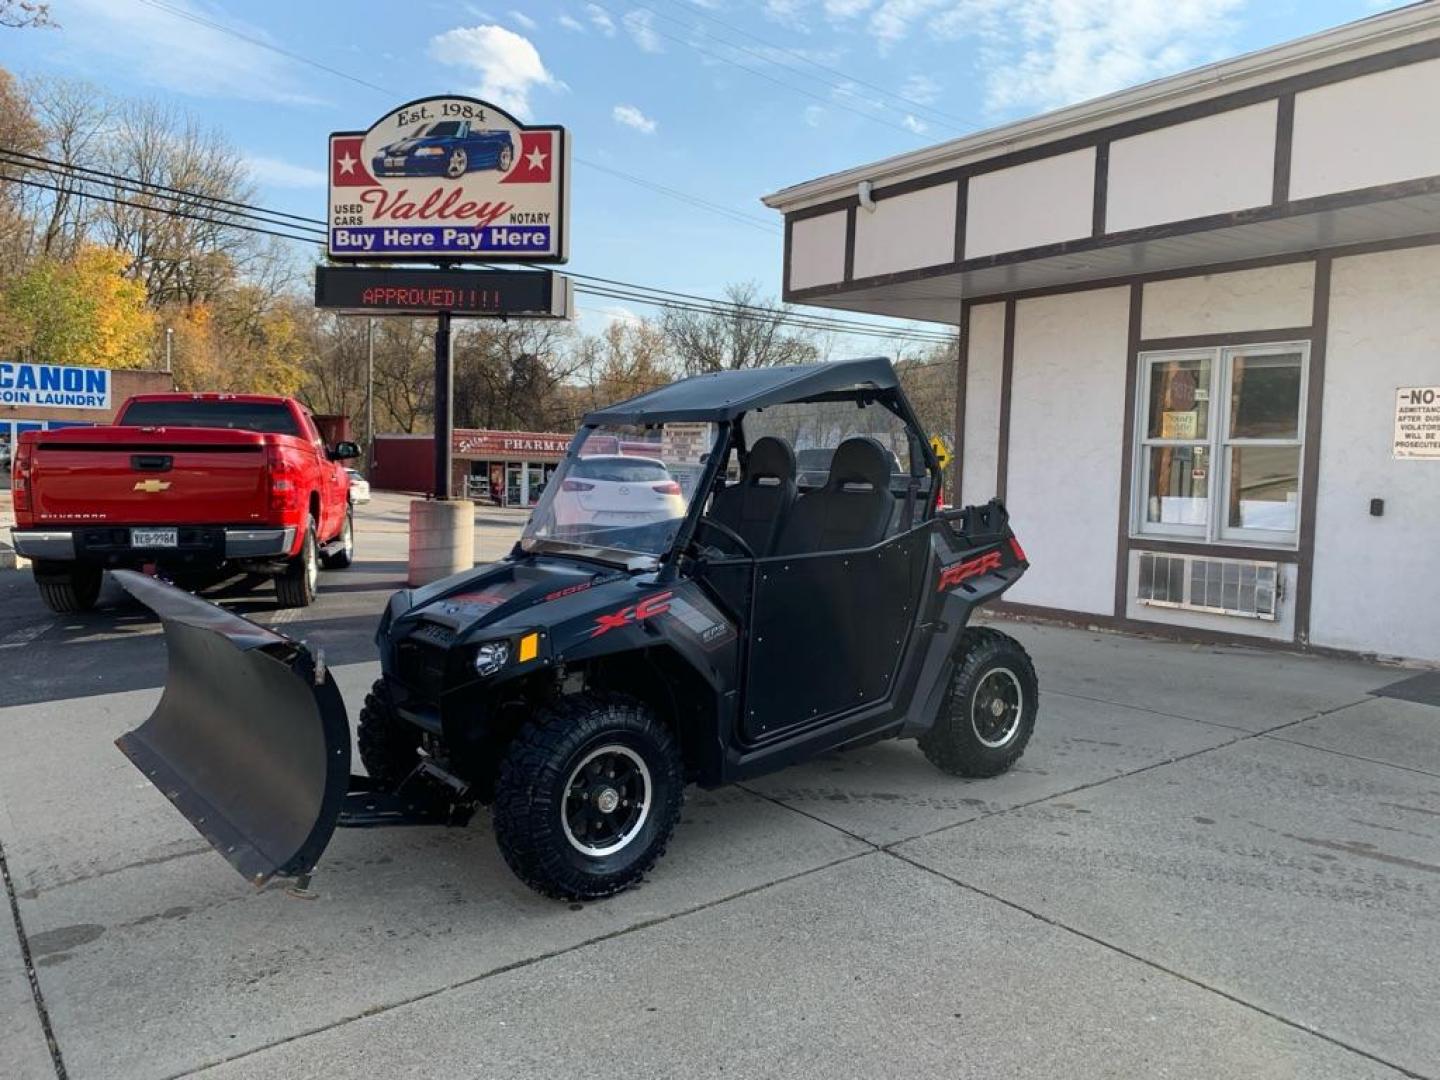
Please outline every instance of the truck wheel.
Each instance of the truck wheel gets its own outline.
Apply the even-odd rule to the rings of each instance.
[[[348,504],[339,539],[339,546],[334,552],[320,556],[324,569],[346,569],[353,563],[354,546],[353,507]]]
[[[673,737],[648,708],[631,698],[617,694],[571,696],[543,709],[516,734],[501,761],[494,805],[494,830],[503,858],[522,881],[548,897],[593,901],[613,894],[638,882],[663,853],[677,822],[683,798],[683,768]]]
[[[948,694],[934,725],[918,741],[924,755],[943,772],[963,777],[991,777],[1007,771],[1022,754],[1033,732],[1038,704],[1038,682],[1032,662],[1019,641],[990,628],[967,628],[961,640],[958,664],[952,676]]]
[[[94,607],[101,589],[104,571],[99,567],[81,564],[37,564],[34,570],[34,576],[43,601],[52,612],[59,614],[70,614],[88,611]]]
[[[310,606],[316,597],[319,569],[318,545],[313,521],[307,521],[302,548],[299,554],[292,559],[283,573],[274,579],[278,603],[281,608],[301,608]]]
[[[397,714],[385,682],[382,678],[376,681],[365,699],[357,724],[357,741],[360,758],[368,774],[382,790],[394,792],[419,763],[419,736],[417,730]]]

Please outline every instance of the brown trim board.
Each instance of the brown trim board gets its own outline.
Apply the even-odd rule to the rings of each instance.
[[[1316,261],[1312,316],[1313,333],[1309,357],[1304,442],[1301,477],[1301,497],[1299,539],[1299,557],[1294,616],[1295,638],[1298,643],[1308,644],[1309,640],[1318,491],[1318,477],[1322,430],[1324,390],[1332,267],[1332,260],[1327,256]]]
[[[1015,350],[1017,301],[1008,298],[1005,302],[1000,404],[998,420],[996,482],[996,495],[1002,502],[1007,496],[1008,464],[1010,436],[1011,403]]]
[[[1108,180],[1110,144],[1107,140],[1096,147],[1093,187],[1092,220],[1092,238],[1105,236],[1108,202]]]
[[[957,369],[954,424],[954,451],[952,455],[954,471],[954,483],[950,498],[951,505],[965,506],[962,498],[967,410],[967,389],[969,365],[968,351],[971,343],[971,329],[970,325],[972,301],[962,299],[957,341]]]
[[[845,220],[845,232],[843,266],[843,280],[846,284],[854,280],[854,264],[855,254],[857,205],[847,208]]]
[[[1180,336],[1139,340],[1136,344],[1139,352],[1165,351],[1192,348],[1211,348],[1219,346],[1237,346],[1307,340],[1311,337],[1312,327],[1306,326],[1275,329]]]
[[[1128,589],[1128,539],[1131,509],[1131,495],[1134,448],[1138,361],[1144,287],[1140,282],[1130,284],[1129,312],[1122,434],[1119,501],[1117,516],[1117,536],[1114,587],[1113,616],[1119,618],[1125,615]]]
[[[1299,555],[1297,549],[1283,549],[1216,543],[1170,540],[1148,537],[1129,537],[1127,541],[1130,551],[1146,551],[1165,554],[1190,555],[1213,558],[1226,558],[1285,563],[1298,563]]]
[[[1272,185],[1272,204],[1283,205],[1289,201],[1294,122],[1295,97],[1294,92],[1280,95],[1277,101],[1277,113],[1274,163]]]

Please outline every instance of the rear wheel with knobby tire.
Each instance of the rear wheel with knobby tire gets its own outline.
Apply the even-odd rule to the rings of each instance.
[[[952,775],[968,777],[992,777],[1007,771],[1022,754],[1033,732],[1038,704],[1038,682],[1032,662],[1019,641],[991,628],[971,627],[964,632],[949,689],[933,726],[918,739],[921,750],[934,765]]]
[[[494,829],[501,853],[512,870],[531,887],[548,896],[576,900],[595,900],[637,884],[663,853],[678,819],[683,798],[683,768],[674,737],[647,706],[632,698],[616,694],[581,694],[555,701],[522,727],[508,747],[500,766],[494,805]]]

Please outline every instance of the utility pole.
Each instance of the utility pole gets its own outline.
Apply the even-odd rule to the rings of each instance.
[[[172,354],[173,328],[168,325],[165,329],[165,371],[168,373],[173,373]]]
[[[435,335],[435,399],[434,403],[435,459],[434,499],[447,501],[451,496],[452,433],[453,427],[453,382],[451,328],[451,311],[443,310],[438,313],[437,329]]]
[[[370,316],[367,320],[367,381],[366,404],[366,444],[367,464],[373,467],[374,414],[373,403],[374,373],[374,318]]]

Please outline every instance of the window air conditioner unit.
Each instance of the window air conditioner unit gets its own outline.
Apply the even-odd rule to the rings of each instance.
[[[1137,599],[1147,606],[1165,607],[1272,621],[1276,620],[1281,585],[1279,563],[1161,553],[1145,551],[1140,553]]]

